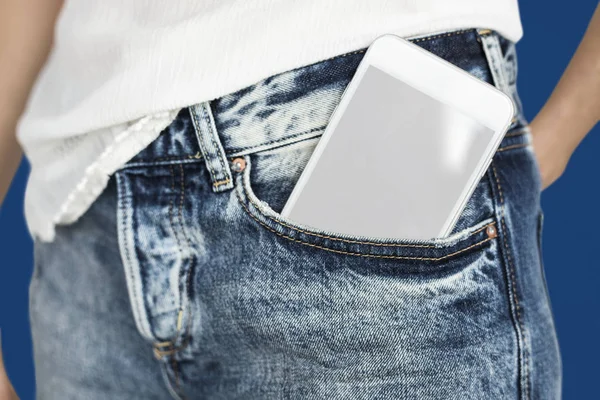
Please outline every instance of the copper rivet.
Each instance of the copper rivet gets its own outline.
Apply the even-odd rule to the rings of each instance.
[[[246,165],[246,163],[245,159],[241,158],[235,158],[232,162],[232,170],[236,172],[241,172],[245,169]]]
[[[486,232],[489,238],[493,238],[496,237],[497,233],[495,226],[491,225],[487,227]]]

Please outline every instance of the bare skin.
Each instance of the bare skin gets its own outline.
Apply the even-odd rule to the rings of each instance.
[[[15,138],[15,131],[18,119],[22,113],[34,82],[50,51],[55,21],[62,5],[62,0],[1,0],[0,5],[0,204],[1,206],[22,156],[22,152]],[[0,399],[5,400],[18,399],[6,374],[0,353]]]
[[[15,138],[15,129],[33,84],[51,48],[53,30],[57,15],[62,5],[62,0],[3,0],[0,4],[0,206],[4,198],[21,159],[21,150]],[[585,35],[570,63],[548,101],[530,125],[532,131],[535,151],[545,189],[561,176],[573,152],[586,135],[600,119],[600,5],[596,10]],[[0,400],[18,399],[5,372],[0,353]]]
[[[22,152],[15,138],[15,130],[18,119],[22,113],[32,86],[50,51],[56,18],[62,5],[62,0],[3,0],[0,4],[0,206],[20,161]]]
[[[548,187],[560,177],[565,169],[570,158],[577,146],[600,119],[600,4],[594,14],[583,39],[549,99],[530,125],[533,136],[533,144],[540,169],[544,188]]]

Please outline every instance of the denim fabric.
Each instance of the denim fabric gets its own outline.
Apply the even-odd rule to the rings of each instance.
[[[77,223],[59,228],[54,243],[36,243],[36,267],[30,294],[38,393],[38,399],[263,399],[560,399],[561,367],[551,308],[545,285],[539,247],[541,230],[540,178],[516,90],[516,62],[514,45],[490,31],[469,30],[413,39],[419,45],[511,95],[519,113],[449,238],[413,241],[344,236],[312,229],[282,218],[278,215],[363,55],[362,50],[289,71],[213,101],[185,108],[159,138],[118,171],[101,197]]]

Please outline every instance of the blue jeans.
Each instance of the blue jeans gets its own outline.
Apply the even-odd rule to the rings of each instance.
[[[414,39],[417,44],[508,93],[517,104],[518,114],[449,238],[418,242],[342,236],[301,226],[278,215],[365,51],[357,51],[273,76],[243,90],[181,110],[176,120],[150,145],[117,172],[102,195],[77,223],[59,228],[54,243],[35,243],[36,263],[30,291],[38,399],[372,399],[560,399],[561,364],[540,254],[540,178],[515,86],[516,64],[514,45],[493,32],[469,30]]]

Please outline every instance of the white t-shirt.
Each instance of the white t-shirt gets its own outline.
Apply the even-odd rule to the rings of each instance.
[[[179,0],[175,1],[141,0],[107,0],[99,1],[67,0],[57,24],[54,49],[34,88],[25,114],[20,123],[18,137],[30,161],[32,167],[26,195],[26,216],[31,233],[42,240],[53,240],[55,225],[73,222],[80,217],[103,190],[110,175],[154,139],[173,119],[180,108],[200,102],[214,99],[257,82],[269,76],[367,46],[377,37],[386,33],[407,37],[466,28],[487,28],[495,30],[515,42],[522,36],[517,0]]]

